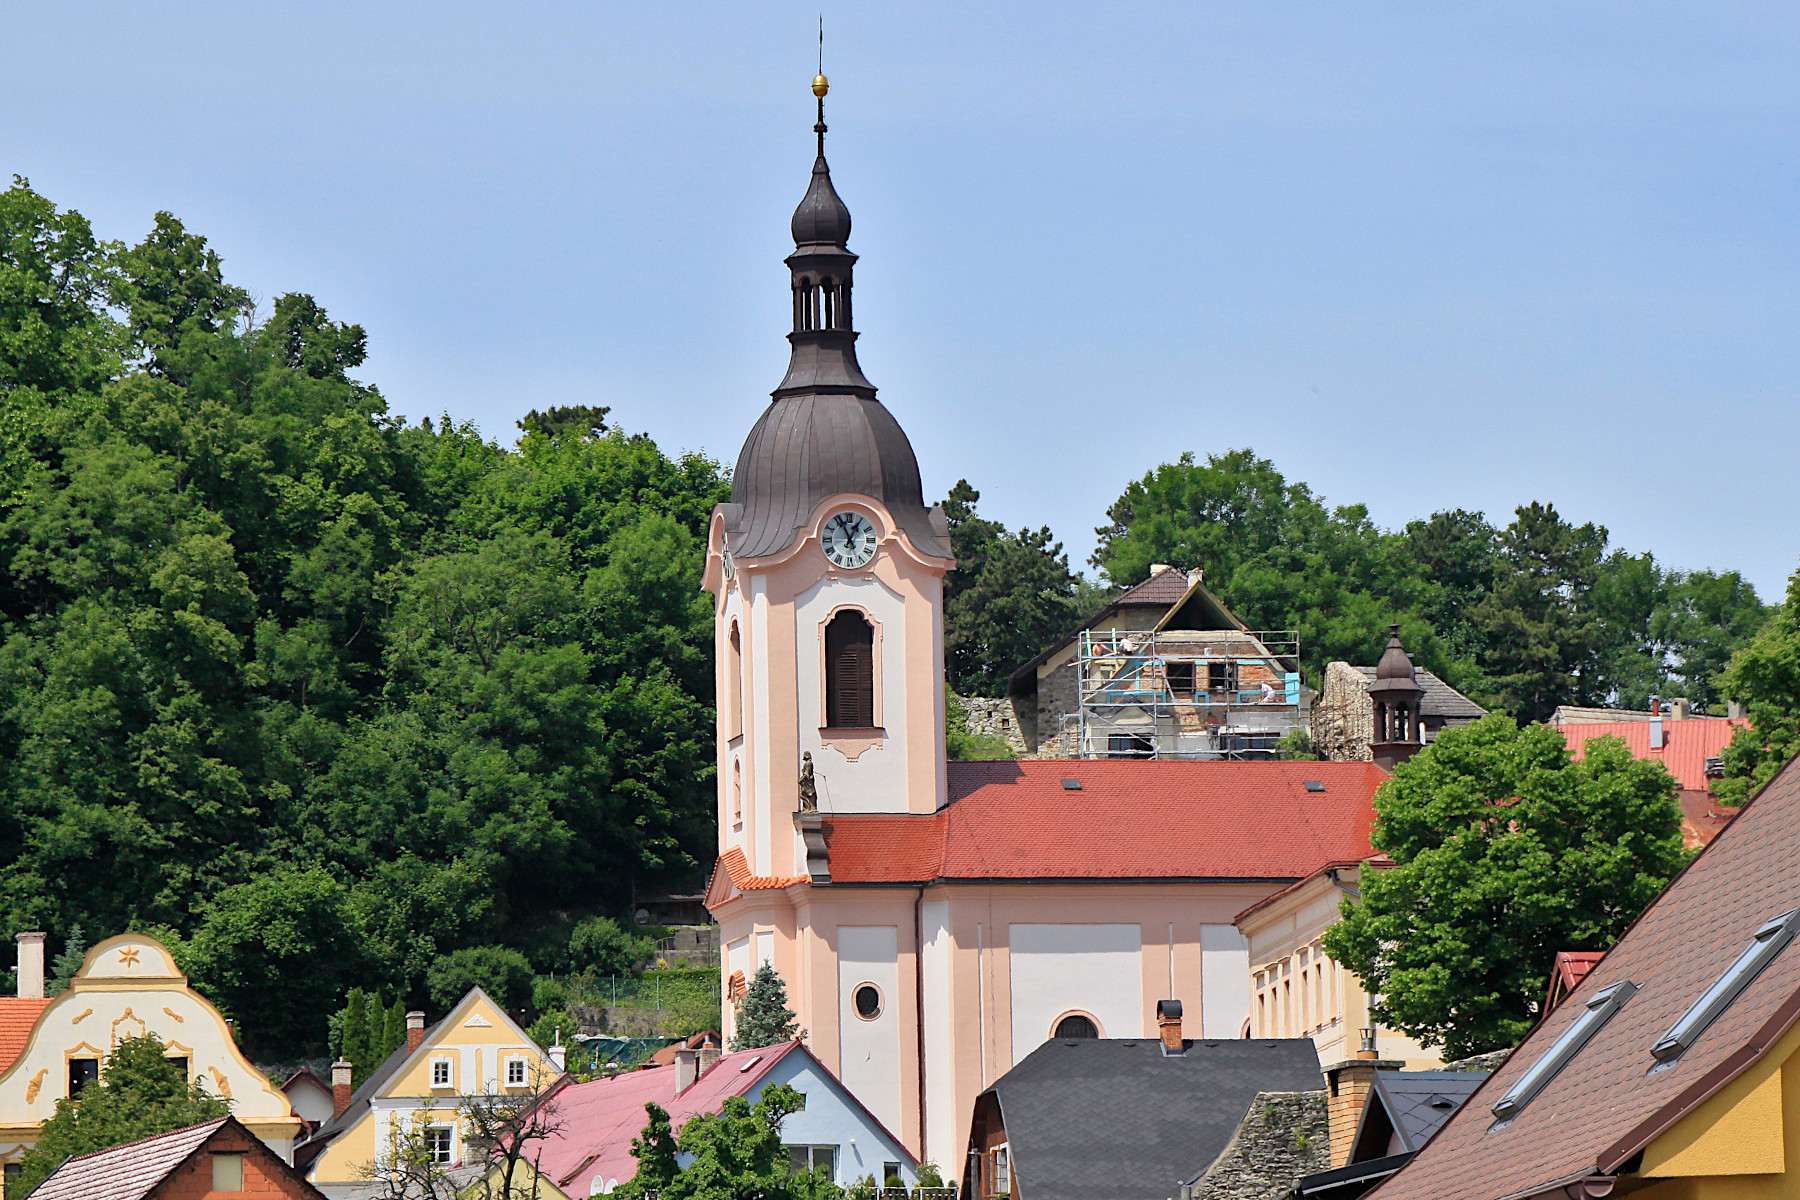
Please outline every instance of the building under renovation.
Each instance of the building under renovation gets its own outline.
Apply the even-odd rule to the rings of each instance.
[[[1298,637],[1293,631],[1251,631],[1203,585],[1201,574],[1158,565],[1147,580],[1126,591],[1078,630],[1018,669],[1011,679],[1010,700],[1028,757],[1217,759],[1274,758],[1280,738],[1307,725],[1310,692],[1301,686]]]

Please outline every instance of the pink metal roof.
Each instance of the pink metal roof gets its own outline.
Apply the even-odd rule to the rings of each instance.
[[[1652,722],[1643,720],[1570,724],[1559,727],[1572,754],[1578,759],[1582,757],[1584,744],[1590,738],[1609,735],[1623,738],[1635,758],[1660,760],[1682,789],[1702,791],[1709,789],[1704,770],[1705,759],[1718,756],[1739,728],[1747,724],[1745,720],[1713,717],[1691,717],[1680,720],[1666,719],[1662,723],[1666,740],[1663,749],[1652,749],[1650,743]]]
[[[654,1102],[668,1112],[677,1135],[693,1115],[717,1112],[727,1097],[746,1094],[759,1083],[776,1062],[795,1050],[799,1043],[791,1042],[775,1046],[727,1054],[679,1097],[675,1094],[675,1065],[630,1072],[605,1079],[563,1085],[545,1102],[553,1107],[558,1133],[544,1142],[538,1170],[568,1196],[588,1196],[596,1190],[596,1181],[617,1180],[621,1185],[635,1176],[638,1164],[630,1152],[631,1143],[648,1121],[644,1105]]]
[[[67,1160],[31,1194],[37,1200],[140,1200],[199,1148],[229,1119],[228,1117]]]

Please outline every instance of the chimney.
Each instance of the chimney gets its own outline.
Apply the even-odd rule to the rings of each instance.
[[[334,1118],[344,1113],[350,1105],[353,1092],[352,1078],[353,1068],[350,1062],[340,1059],[331,1065]]]
[[[17,995],[21,998],[43,998],[45,994],[45,932],[35,931],[17,934]]]
[[[1653,716],[1649,724],[1649,745],[1651,749],[1656,750],[1664,749],[1666,745],[1666,737],[1664,720],[1661,715]]]
[[[1173,569],[1171,565],[1166,563],[1153,563],[1150,567],[1150,576],[1155,576]]]
[[[678,1097],[691,1087],[698,1079],[700,1074],[699,1063],[700,1050],[685,1048],[685,1046],[676,1050],[675,1059],[675,1093]]]
[[[1336,1168],[1348,1164],[1353,1151],[1355,1134],[1378,1072],[1384,1070],[1400,1070],[1404,1065],[1402,1061],[1380,1059],[1375,1046],[1375,1029],[1366,1027],[1362,1031],[1361,1047],[1355,1058],[1328,1066],[1325,1071],[1328,1088],[1328,1112],[1329,1168]]]
[[[697,1050],[698,1058],[697,1072],[700,1077],[719,1063],[722,1056],[721,1050],[715,1046],[709,1045],[703,1045]]]
[[[567,1048],[558,1042],[548,1049],[548,1057],[555,1070],[560,1074],[566,1072],[566,1052]]]
[[[1176,999],[1166,999],[1157,1002],[1157,1018],[1164,1056],[1183,1055],[1186,1048],[1182,1030],[1183,1007],[1182,1002]]]
[[[1686,719],[1693,714],[1689,699],[1683,698],[1678,698],[1670,701],[1670,719],[1678,721]]]
[[[414,1010],[406,1013],[406,1040],[407,1050],[409,1055],[416,1052],[422,1044],[424,1035],[424,1022],[425,1014],[419,1010]]]

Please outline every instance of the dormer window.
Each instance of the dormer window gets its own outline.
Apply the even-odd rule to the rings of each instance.
[[[1491,1109],[1502,1122],[1510,1120],[1525,1108],[1579,1052],[1583,1047],[1638,990],[1637,985],[1628,980],[1603,989],[1586,1002],[1586,1008],[1552,1045]]]
[[[1800,908],[1769,920],[1756,930],[1750,944],[1737,959],[1687,1010],[1652,1048],[1651,1054],[1661,1062],[1671,1062],[1680,1057],[1774,959],[1794,936],[1800,925]]]

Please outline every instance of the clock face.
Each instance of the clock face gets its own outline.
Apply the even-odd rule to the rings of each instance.
[[[827,520],[820,535],[821,546],[828,560],[838,567],[853,569],[862,567],[874,557],[877,543],[876,529],[866,516],[855,512],[840,512]]]

